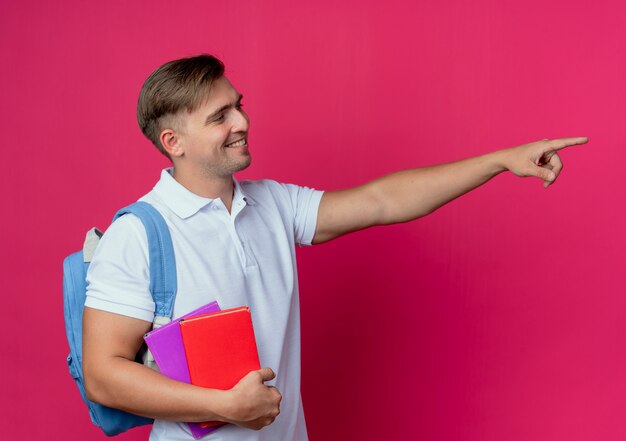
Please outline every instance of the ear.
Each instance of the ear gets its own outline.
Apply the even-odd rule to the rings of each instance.
[[[165,150],[166,150],[170,157],[181,157],[184,153],[179,135],[175,130],[169,128],[162,131],[159,138],[162,145]]]

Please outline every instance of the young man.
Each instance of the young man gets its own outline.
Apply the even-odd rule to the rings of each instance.
[[[138,121],[143,132],[174,165],[163,171],[155,188],[141,199],[153,204],[163,215],[171,231],[177,263],[178,291],[174,308],[175,318],[216,299],[222,309],[245,305],[250,306],[262,369],[249,373],[232,390],[213,390],[176,382],[133,361],[141,345],[143,335],[151,329],[155,309],[150,293],[146,234],[140,221],[130,214],[119,219],[105,232],[88,272],[88,295],[84,316],[83,365],[88,396],[93,401],[156,419],[150,440],[192,440],[183,422],[218,420],[230,423],[205,438],[212,440],[307,440],[307,435],[300,394],[300,343],[298,287],[295,259],[295,244],[318,244],[367,227],[408,221],[431,213],[439,207],[507,170],[519,176],[537,176],[548,188],[563,169],[557,151],[568,146],[587,142],[586,137],[544,140],[448,164],[396,172],[355,188],[328,192],[267,180],[238,182],[232,175],[249,166],[251,159],[248,143],[249,120],[241,105],[242,97],[223,74],[223,63],[210,55],[201,56],[169,62],[155,71],[144,83],[138,103]]]

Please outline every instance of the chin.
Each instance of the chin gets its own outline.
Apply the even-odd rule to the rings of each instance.
[[[236,170],[232,172],[235,173],[241,171],[247,168],[251,165],[252,160],[250,156],[248,156],[245,161],[242,161],[234,167],[235,169]]]

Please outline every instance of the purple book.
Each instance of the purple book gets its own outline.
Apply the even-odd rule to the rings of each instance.
[[[161,373],[175,380],[191,383],[186,357],[181,334],[179,321],[184,318],[220,311],[218,304],[214,301],[147,333],[144,337],[144,339],[154,358]],[[226,423],[222,423],[218,425],[203,428],[198,423],[187,423],[188,426],[194,438],[198,439],[216,430]]]

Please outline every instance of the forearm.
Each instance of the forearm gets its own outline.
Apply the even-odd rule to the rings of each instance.
[[[369,190],[383,207],[378,224],[383,225],[409,221],[431,213],[440,207],[460,196],[485,183],[498,174],[506,170],[503,155],[503,150],[450,163],[400,171],[382,177],[368,183]]]
[[[224,421],[229,410],[229,391],[202,388],[173,380],[140,364],[121,357],[114,357],[95,370],[85,369],[85,383],[90,399],[104,405],[147,417],[177,421],[195,422],[208,421]]]

